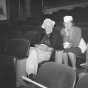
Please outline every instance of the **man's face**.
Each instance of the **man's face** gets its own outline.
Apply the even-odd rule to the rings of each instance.
[[[72,22],[67,22],[69,23],[64,23],[65,28],[71,28],[72,26]]]

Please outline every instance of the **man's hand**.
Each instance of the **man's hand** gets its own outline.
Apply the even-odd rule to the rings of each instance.
[[[69,48],[71,48],[72,44],[68,42],[67,42],[63,43],[63,45],[64,49]]]

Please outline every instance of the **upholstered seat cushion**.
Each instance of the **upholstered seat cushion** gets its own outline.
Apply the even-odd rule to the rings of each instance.
[[[49,88],[73,88],[73,85],[76,79],[76,75],[75,71],[71,70],[73,69],[69,67],[64,66],[66,65],[61,65],[57,64],[54,62],[48,62],[44,64],[40,67],[36,80],[36,81],[44,85]]]

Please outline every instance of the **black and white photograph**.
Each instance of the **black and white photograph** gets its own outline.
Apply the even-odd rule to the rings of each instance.
[[[0,88],[88,88],[88,0],[0,0]]]

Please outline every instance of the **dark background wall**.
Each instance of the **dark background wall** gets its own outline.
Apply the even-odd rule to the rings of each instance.
[[[17,20],[15,19],[20,20],[25,20],[31,17],[36,18],[36,17],[40,17],[42,8],[42,0],[37,0],[39,1],[35,0],[7,0],[7,5],[8,15],[10,20]]]
[[[88,0],[51,0],[53,1],[49,0],[43,0],[44,5],[45,9],[46,7],[50,8],[51,7],[62,6],[72,4],[78,4],[76,3],[86,2]]]
[[[42,12],[42,0],[37,0],[39,1],[35,0],[31,0],[31,12],[33,17],[38,17],[42,14],[41,10]]]
[[[6,5],[7,3],[7,8],[8,20],[13,20],[17,18],[18,16],[18,10],[19,4],[19,0],[7,0],[6,3],[7,1]]]
[[[43,7],[42,8],[42,3],[41,1],[43,0],[31,0],[28,5],[27,1],[29,0],[20,0],[20,3],[19,2],[19,0],[7,0],[7,5],[8,15],[9,19],[6,21],[0,22],[0,39],[3,38],[3,39],[14,38],[24,38],[24,34],[25,36],[27,32],[31,32],[29,33],[30,39],[36,40],[38,39],[33,39],[37,37],[33,37],[39,35],[41,27],[40,29],[40,27],[41,21],[42,23],[41,19],[44,17],[48,17],[46,16],[44,16],[44,15],[41,11]],[[84,8],[78,8],[80,7],[76,8],[72,10],[69,11],[63,10],[57,12],[52,14],[50,17],[54,19],[52,20],[55,20],[58,26],[59,25],[61,26],[63,16],[67,14],[73,15],[73,16],[75,19],[76,25],[80,26],[84,32],[83,33],[85,36],[88,35],[87,32],[88,34],[87,30],[88,32],[87,28],[88,30],[88,7]],[[50,4],[51,2],[49,0],[48,0],[49,2]],[[54,6],[55,5],[54,3],[56,2],[53,2]],[[19,3],[20,5],[20,9],[19,7]],[[33,32],[33,36],[31,35]],[[28,37],[28,34],[27,35]]]

